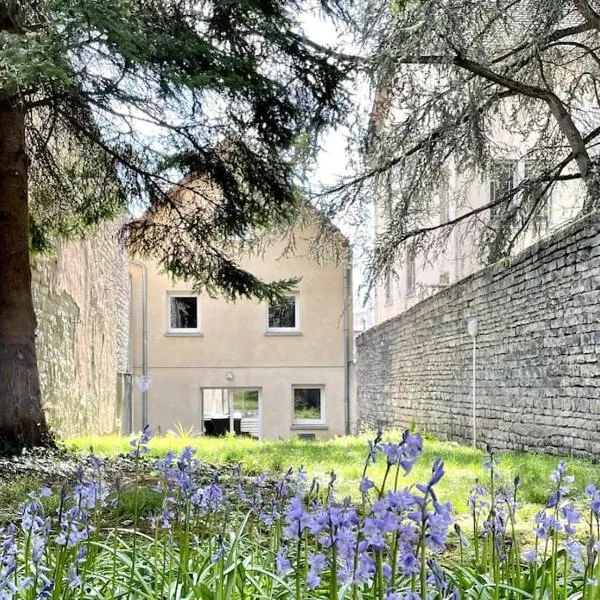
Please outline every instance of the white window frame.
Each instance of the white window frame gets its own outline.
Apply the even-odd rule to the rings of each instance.
[[[326,424],[326,408],[325,385],[319,384],[294,384],[292,387],[292,396],[291,400],[292,404],[292,425],[297,426],[305,426],[309,427],[312,425],[322,425]],[[318,389],[320,392],[320,403],[321,415],[319,419],[297,419],[294,417],[295,411],[295,389]]]
[[[200,300],[198,294],[188,291],[168,291],[166,295],[166,334],[187,335],[197,335],[201,333],[201,313]],[[197,328],[177,328],[171,327],[171,299],[180,297],[193,297],[196,299],[197,319]]]
[[[269,327],[269,313],[270,303],[267,301],[266,308],[266,333],[275,334],[300,333],[300,297],[298,293],[294,292],[285,296],[288,298],[294,298],[295,306],[294,305],[295,311],[294,315],[295,325],[294,327]]]

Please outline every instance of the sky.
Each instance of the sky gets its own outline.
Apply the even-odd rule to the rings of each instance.
[[[352,131],[345,126],[335,131],[331,131],[323,137],[312,183],[314,191],[332,186],[351,175],[351,170],[349,165],[348,140],[352,135]],[[311,13],[306,13],[301,20],[303,28],[307,37],[324,46],[334,47],[341,52],[350,53],[358,53],[358,49],[347,36],[340,35],[333,24],[315,11]],[[359,248],[355,247],[354,256],[353,282],[355,311],[363,310],[364,292],[360,289],[364,283],[364,264],[359,257],[361,253]],[[368,86],[364,83],[351,82],[348,87],[357,106],[363,109],[370,107],[371,103]],[[354,228],[347,219],[339,218],[335,223],[356,247],[358,243],[358,237]],[[366,230],[368,236],[372,232],[370,220],[364,224],[363,236]]]

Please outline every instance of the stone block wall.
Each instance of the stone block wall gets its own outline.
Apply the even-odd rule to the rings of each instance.
[[[129,297],[129,282],[126,256],[116,239],[117,224],[109,224],[83,241],[60,242],[53,256],[35,259],[32,270],[32,288],[38,325],[36,335],[37,352],[44,406],[49,423],[59,437],[87,434],[110,433],[119,430],[123,411],[119,373],[128,372]]]
[[[358,422],[362,428],[409,427],[449,439],[470,443],[472,434],[472,339],[466,330],[469,319],[479,319],[476,354],[476,417],[478,446],[490,441],[496,448],[600,456],[600,215],[590,215],[529,248],[506,264],[497,264],[476,273],[363,334],[357,338]]]

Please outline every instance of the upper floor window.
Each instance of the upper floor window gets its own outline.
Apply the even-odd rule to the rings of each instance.
[[[288,296],[284,301],[277,304],[269,304],[268,308],[267,327],[267,331],[272,332],[294,332],[299,331],[300,327],[299,320],[299,305],[298,296]]]
[[[551,190],[547,183],[538,183],[530,187],[528,194],[532,202],[537,204],[536,212],[532,221],[533,229],[535,234],[542,234],[550,227],[552,214],[552,197]],[[533,169],[533,162],[526,161],[524,167],[524,179],[534,176]],[[528,205],[533,207],[533,204]]]
[[[392,271],[390,267],[387,267],[385,272],[384,287],[384,292],[385,302],[388,303],[392,302],[392,290],[393,286],[392,275]]]
[[[493,203],[499,200],[511,192],[515,187],[515,183],[517,172],[517,163],[514,161],[497,161],[494,165],[492,178],[490,182],[490,193],[489,202]],[[497,219],[502,212],[504,207],[510,203],[510,199],[506,199],[505,201],[490,207],[490,216],[491,220]]]
[[[180,292],[169,292],[167,295],[167,331],[170,333],[196,333],[200,332],[200,319],[199,300],[198,296],[190,293]]]
[[[408,250],[406,257],[406,295],[408,296],[413,295],[416,291],[416,275],[415,258],[415,254],[413,250]]]
[[[448,195],[443,191],[440,197],[439,210],[439,218],[440,224],[445,224],[450,220],[449,209],[449,202]]]

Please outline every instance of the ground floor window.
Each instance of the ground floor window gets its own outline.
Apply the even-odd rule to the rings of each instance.
[[[293,424],[321,424],[325,422],[324,403],[324,391],[323,386],[293,386]]]

